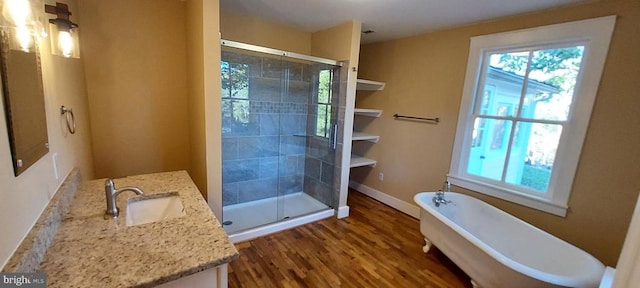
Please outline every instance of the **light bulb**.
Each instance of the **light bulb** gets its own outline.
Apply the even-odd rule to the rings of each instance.
[[[74,42],[72,37],[69,31],[59,31],[58,40],[58,44],[60,51],[64,57],[71,57],[73,53],[74,46]]]
[[[16,29],[16,37],[20,46],[21,50],[25,52],[29,52],[32,42],[32,38],[31,31],[25,26],[18,26]]]
[[[4,0],[4,8],[3,15],[17,26],[26,26],[31,19],[32,15],[30,4],[29,0]]]

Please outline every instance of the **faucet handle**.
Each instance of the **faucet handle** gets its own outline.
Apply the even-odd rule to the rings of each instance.
[[[106,189],[115,188],[115,185],[112,179],[111,178],[107,178],[105,181],[105,187]]]

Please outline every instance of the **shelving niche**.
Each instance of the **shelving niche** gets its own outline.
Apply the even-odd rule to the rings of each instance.
[[[352,140],[355,141],[367,141],[375,143],[377,143],[379,139],[379,136],[377,135],[371,135],[366,133],[360,132],[353,132]]]
[[[354,111],[355,115],[365,116],[369,117],[373,117],[377,118],[381,116],[382,112],[382,110],[373,109],[369,109],[355,108]]]
[[[379,91],[384,89],[385,83],[376,81],[361,79],[357,79],[357,83],[356,90],[365,91]],[[366,166],[374,167],[378,162],[375,160],[366,158],[355,154],[351,154],[350,168]],[[356,131],[353,131],[352,141],[367,141],[375,143],[379,142],[379,136]],[[374,109],[354,108],[354,115],[369,117],[380,117],[382,113],[382,110]]]
[[[385,85],[385,83],[376,81],[361,79],[357,79],[357,83],[356,90],[367,91],[379,91],[384,89]]]

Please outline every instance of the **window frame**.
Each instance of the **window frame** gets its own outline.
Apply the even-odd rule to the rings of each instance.
[[[224,101],[229,100],[232,106],[231,113],[230,117],[239,122],[246,124],[249,122],[250,112],[249,106],[250,104],[248,95],[249,95],[249,86],[250,77],[249,64],[240,62],[234,62],[222,59],[220,63],[221,74],[225,74],[225,69],[223,67],[224,63],[226,63],[229,69],[226,73],[231,73],[232,65],[243,65],[245,69],[244,73],[247,81],[247,87],[245,87],[247,94],[245,98],[239,97],[235,97],[231,95],[232,90],[228,90],[229,94],[226,98],[224,95],[225,93],[221,92],[221,106],[225,106]],[[240,103],[245,102],[247,106],[247,121],[240,121],[235,117],[235,113],[233,105],[235,103]],[[223,79],[221,79],[221,86],[222,90],[227,90],[223,88],[222,83]],[[224,112],[222,112],[222,118],[225,118]]]
[[[566,217],[573,181],[577,168],[604,65],[611,37],[615,25],[616,15],[597,18],[474,37],[471,38],[466,72],[451,163],[448,180],[454,185],[560,216]],[[519,186],[493,181],[482,177],[469,174],[466,170],[474,125],[475,109],[475,101],[481,101],[482,96],[476,98],[476,93],[482,90],[485,63],[484,58],[491,53],[503,51],[560,45],[565,44],[585,45],[582,66],[576,82],[573,99],[567,120],[562,132],[547,193],[531,193],[530,189]]]
[[[332,131],[331,133],[332,127],[331,119],[333,96],[333,85],[334,69],[321,69],[318,73],[318,84],[316,88],[317,92],[316,98],[316,116],[317,116],[315,128],[315,136],[325,138],[327,139],[331,137]],[[329,85],[328,89],[327,102],[322,102],[320,99],[320,80],[322,72],[329,72]],[[320,107],[324,107],[325,111],[325,118],[324,116],[325,128],[323,132],[324,136],[319,134],[318,119],[320,119]]]

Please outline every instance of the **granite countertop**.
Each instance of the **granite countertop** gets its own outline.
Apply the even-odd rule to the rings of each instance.
[[[48,275],[48,287],[151,287],[187,276],[231,261],[238,257],[238,252],[219,223],[189,176],[185,171],[151,174],[114,179],[117,188],[128,186],[140,187],[146,195],[169,192],[178,192],[185,209],[186,216],[130,227],[126,226],[126,203],[129,198],[137,196],[131,192],[124,192],[118,196],[117,205],[121,210],[118,218],[105,220],[103,216],[106,206],[104,191],[104,179],[95,180],[84,182],[78,190],[68,213],[64,215],[61,225],[38,270]]]

